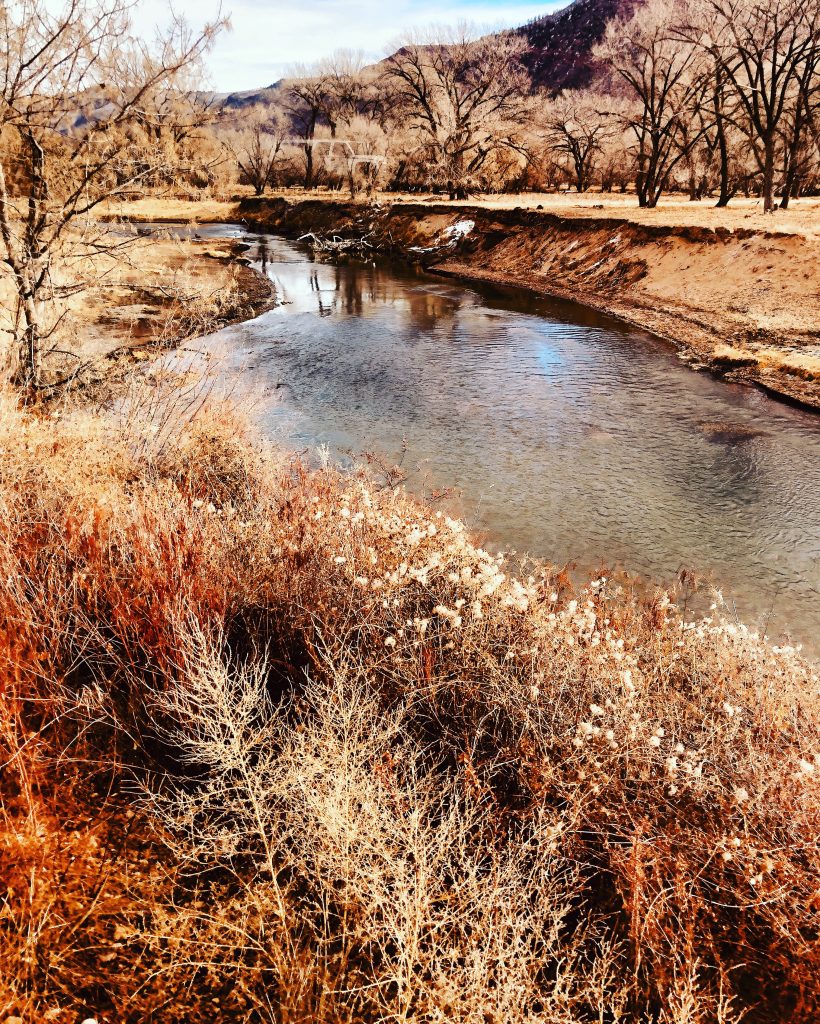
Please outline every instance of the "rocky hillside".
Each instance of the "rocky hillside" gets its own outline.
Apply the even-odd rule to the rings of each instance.
[[[596,64],[591,50],[602,37],[609,21],[620,15],[628,15],[641,0],[575,0],[570,5],[555,13],[542,16],[515,30],[527,40],[529,50],[526,62],[535,86],[552,90],[585,87],[596,74]],[[262,88],[214,97],[221,106],[237,110],[263,103],[276,104],[281,95],[281,81]]]
[[[596,63],[592,55],[593,46],[602,38],[607,25],[613,18],[631,13],[639,0],[576,0],[567,7],[555,13],[538,18],[517,30],[527,39],[530,49],[527,64],[536,86],[552,90],[585,87],[595,75]]]

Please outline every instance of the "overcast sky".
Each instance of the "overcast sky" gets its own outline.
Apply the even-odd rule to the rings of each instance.
[[[408,0],[223,0],[222,11],[230,15],[233,30],[219,39],[209,61],[212,82],[217,91],[237,91],[268,85],[280,78],[295,63],[309,63],[342,48],[362,50],[373,60],[383,57],[392,42],[406,29],[434,24],[454,24],[463,19],[482,28],[512,27],[569,4],[569,0],[547,0],[537,3],[497,0],[424,0],[415,3]],[[215,15],[219,0],[174,0],[173,7],[195,26]],[[147,30],[167,16],[168,4],[159,0],[146,0],[138,9],[138,24]]]

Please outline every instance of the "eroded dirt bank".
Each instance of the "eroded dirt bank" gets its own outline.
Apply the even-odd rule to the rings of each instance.
[[[372,204],[323,200],[291,202],[278,198],[242,200],[238,215],[251,226],[295,237],[311,232],[324,238],[363,239],[373,250],[415,259],[437,273],[524,287],[598,308],[674,342],[685,361],[733,380],[759,385],[772,393],[820,410],[820,241],[812,235],[757,230],[638,224],[619,216],[577,217],[530,209],[496,209],[458,204]]]

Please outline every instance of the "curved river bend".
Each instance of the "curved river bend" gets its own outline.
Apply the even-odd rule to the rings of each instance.
[[[256,320],[222,330],[205,342],[223,360],[221,373],[242,369],[241,379],[268,393],[256,406],[268,435],[297,450],[326,444],[336,455],[374,451],[395,463],[405,443],[409,487],[421,493],[445,486],[458,488],[461,514],[495,543],[561,563],[571,560],[586,568],[621,566],[662,583],[672,580],[681,567],[693,567],[717,585],[741,619],[777,638],[784,631],[816,652],[820,638],[820,417],[774,402],[756,391],[722,382],[684,367],[665,343],[590,310],[518,291],[455,283],[403,266],[351,263],[339,266],[315,263],[299,245],[270,236],[244,235],[240,228],[214,226],[201,234],[247,237],[276,286],[281,305]]]

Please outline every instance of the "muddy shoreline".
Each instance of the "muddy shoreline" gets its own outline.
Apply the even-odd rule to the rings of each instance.
[[[90,321],[89,328],[97,334],[96,351],[85,363],[72,386],[72,391],[86,402],[106,403],[126,386],[129,376],[136,367],[188,342],[216,330],[255,318],[276,304],[275,288],[269,278],[249,262],[245,255],[247,247],[237,240],[208,240],[206,248],[198,249],[199,243],[194,243],[187,257],[196,267],[199,287],[214,294],[229,286],[226,300],[220,303],[199,322],[185,318],[185,303],[165,297],[154,287],[147,287],[140,296],[141,315],[135,323],[132,309],[127,303],[118,307],[115,303],[110,306],[103,321]],[[178,332],[159,338],[152,336],[150,323],[176,311],[181,313]]]
[[[686,364],[733,382],[756,386],[776,398],[817,411],[820,406],[820,308],[806,285],[812,265],[820,261],[820,245],[801,236],[756,230],[636,224],[626,218],[609,216],[576,218],[532,209],[490,210],[480,206],[413,203],[367,205],[350,201],[263,199],[244,199],[236,209],[243,225],[296,238],[306,234],[363,240],[362,252],[383,254],[420,263],[429,271],[455,278],[511,286],[585,305],[646,330],[672,344]],[[779,323],[770,306],[791,312],[791,322]],[[464,237],[452,238],[453,225],[471,225]]]

